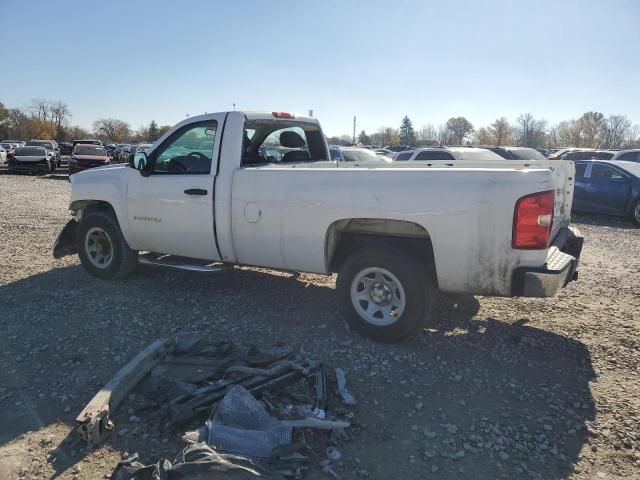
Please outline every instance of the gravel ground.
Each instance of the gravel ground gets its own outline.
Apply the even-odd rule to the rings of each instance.
[[[97,450],[86,451],[72,430],[75,415],[119,367],[153,340],[179,330],[197,330],[217,338],[269,346],[282,341],[299,346],[320,360],[345,369],[351,390],[359,402],[353,411],[356,424],[335,444],[343,458],[333,465],[340,478],[467,479],[523,478],[544,479],[640,478],[640,230],[623,221],[586,217],[575,218],[586,239],[579,279],[554,299],[520,299],[448,297],[441,302],[434,327],[399,345],[378,345],[346,331],[335,306],[335,278],[303,274],[299,276],[257,269],[237,269],[211,276],[145,269],[121,282],[102,282],[85,273],[75,256],[56,261],[51,256],[52,239],[66,220],[69,185],[64,175],[41,177],[0,174],[0,370],[5,374],[0,384],[0,479],[29,478],[92,479],[107,478],[124,452],[139,451],[144,463],[172,457],[183,447],[178,434],[144,422],[128,422],[133,407],[125,403],[113,416],[120,430]],[[310,478],[325,478],[317,469]]]

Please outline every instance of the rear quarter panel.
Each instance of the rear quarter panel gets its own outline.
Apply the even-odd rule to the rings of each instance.
[[[554,189],[553,172],[547,168],[516,169],[444,168],[414,169],[303,168],[257,167],[237,170],[234,175],[232,209],[234,247],[239,258],[250,264],[321,273],[327,273],[327,261],[325,250],[326,235],[331,225],[341,219],[360,218],[405,220],[420,225],[426,229],[432,241],[439,287],[444,291],[478,294],[510,295],[512,273],[517,266],[544,266],[547,250],[516,251],[511,248],[512,224],[515,204],[518,198],[531,193]],[[259,222],[249,223],[244,220],[244,209],[250,201],[259,205],[263,215]],[[255,248],[257,238],[265,239],[261,248]]]

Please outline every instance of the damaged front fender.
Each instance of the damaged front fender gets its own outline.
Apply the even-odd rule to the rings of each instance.
[[[79,224],[75,219],[71,219],[60,232],[57,237],[53,247],[53,257],[58,259],[68,255],[76,254],[78,252],[77,243],[77,237]]]

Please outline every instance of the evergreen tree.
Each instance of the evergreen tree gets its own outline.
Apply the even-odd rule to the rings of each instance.
[[[414,145],[416,138],[415,131],[413,127],[412,123],[408,116],[405,116],[402,121],[399,131],[400,143],[402,145]]]
[[[153,120],[152,120],[149,125],[148,130],[148,141],[153,142],[159,138],[159,129],[157,123]]]
[[[362,130],[359,135],[358,139],[359,143],[363,145],[367,145],[371,144],[371,139],[366,133],[364,130]]]

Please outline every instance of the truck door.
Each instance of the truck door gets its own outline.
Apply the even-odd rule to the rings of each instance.
[[[160,253],[215,260],[219,260],[214,233],[214,180],[217,168],[221,132],[224,121],[224,114],[213,114],[206,119],[185,124],[147,154],[151,167],[149,176],[143,176],[136,170],[132,169],[128,189],[128,220],[136,249]]]

